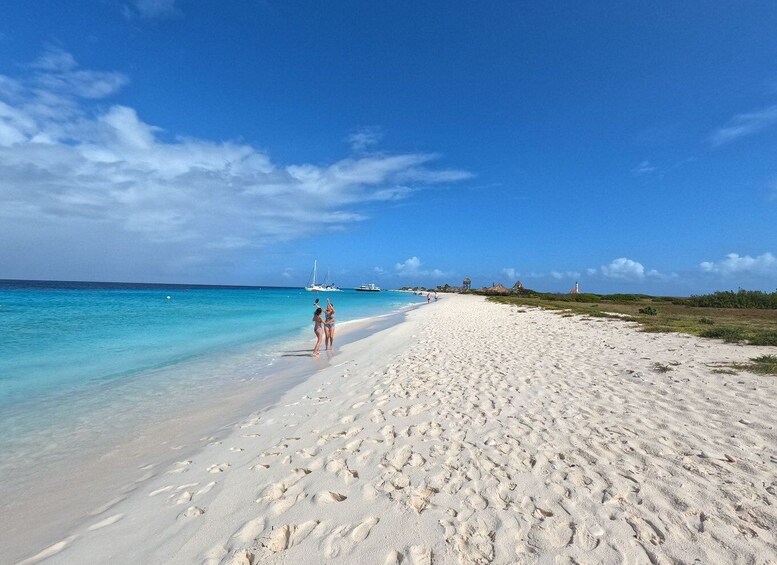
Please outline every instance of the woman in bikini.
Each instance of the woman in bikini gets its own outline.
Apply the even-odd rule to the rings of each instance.
[[[327,306],[325,312],[325,320],[324,324],[325,330],[325,349],[333,348],[333,342],[335,330],[335,310],[333,305],[327,298]]]
[[[317,338],[317,342],[314,348],[313,353],[314,357],[319,355],[320,346],[324,338],[324,324],[321,315],[322,310],[320,307],[315,310],[312,320],[314,323],[314,332]]]

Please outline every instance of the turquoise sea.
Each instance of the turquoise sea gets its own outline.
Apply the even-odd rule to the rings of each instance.
[[[235,287],[23,281],[0,281],[0,454],[0,476],[20,461],[52,465],[63,453],[75,452],[107,431],[122,434],[149,405],[155,408],[147,413],[158,415],[180,408],[181,404],[201,402],[237,381],[272,378],[272,366],[285,355],[305,355],[308,345],[312,348],[312,305],[314,298],[334,301],[339,323],[390,313],[424,299],[413,294],[397,292],[365,293],[350,291],[314,294],[294,288]]]

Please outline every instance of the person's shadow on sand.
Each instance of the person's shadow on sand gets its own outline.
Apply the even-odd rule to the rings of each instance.
[[[292,350],[294,351],[289,351],[281,353],[281,357],[308,357],[312,355],[311,350]]]

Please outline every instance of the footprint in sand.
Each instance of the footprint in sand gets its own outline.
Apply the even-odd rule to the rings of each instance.
[[[231,465],[228,463],[222,463],[220,464],[216,464],[212,465],[207,468],[207,472],[212,473],[218,473],[226,471]]]
[[[285,512],[295,505],[300,501],[305,499],[307,495],[302,487],[298,485],[289,490],[283,498],[275,502],[275,503],[272,507],[272,511],[275,515],[279,515]]]
[[[336,557],[342,553],[349,553],[354,549],[355,545],[365,540],[369,535],[372,528],[379,522],[379,518],[375,517],[368,517],[365,521],[355,526],[345,524],[334,528],[323,542],[324,553],[330,558]]]
[[[548,519],[531,527],[527,536],[529,545],[540,550],[548,550],[557,549],[567,546],[572,539],[573,531],[567,523],[563,523],[559,520]]]
[[[410,549],[410,565],[432,565],[432,553],[430,548],[423,546],[412,546]]]
[[[245,523],[231,538],[235,540],[240,544],[247,544],[254,541],[266,528],[266,519],[263,517],[258,517]]]
[[[324,491],[314,496],[314,501],[317,503],[332,503],[341,502],[347,499],[347,496],[342,494],[330,491]]]
[[[386,444],[390,446],[394,445],[396,434],[392,425],[386,425],[379,431],[383,437]]]
[[[393,549],[387,556],[384,562],[384,565],[401,565],[405,557],[399,552]]]
[[[228,563],[228,565],[254,565],[255,554],[247,550],[241,550],[236,553]]]
[[[354,454],[359,452],[361,446],[364,441],[360,439],[356,439],[346,444],[344,450]]]
[[[584,526],[572,523],[570,526],[573,532],[573,544],[585,552],[594,550],[599,544],[599,540]]]
[[[379,522],[379,518],[375,517],[370,517],[354,529],[351,534],[351,538],[356,542],[359,543],[365,540],[368,536],[372,528]]]
[[[306,458],[310,458],[314,457],[321,451],[317,448],[304,448],[298,451],[294,454]]]
[[[350,469],[345,459],[337,458],[329,461],[326,465],[326,471],[335,474],[347,483],[349,483],[359,478],[358,471]]]
[[[407,503],[414,510],[419,514],[429,505],[430,499],[433,495],[437,493],[438,491],[425,485],[421,485],[413,490]]]
[[[195,493],[195,496],[199,496],[207,493],[217,484],[214,480],[203,487]]]
[[[203,515],[205,512],[205,510],[199,507],[195,506],[191,506],[184,511],[179,517],[191,518]]]
[[[386,458],[386,463],[398,471],[401,471],[404,466],[408,463],[412,454],[412,451],[409,445],[405,445]]]
[[[645,541],[655,545],[663,544],[665,540],[665,536],[661,529],[656,526],[652,521],[635,516],[629,516],[627,515],[625,519],[634,532],[638,541]]]
[[[167,470],[167,474],[177,474],[181,473],[186,472],[189,465],[191,466],[192,460],[185,461],[177,462],[175,468],[168,471]]]
[[[290,524],[282,526],[274,531],[267,546],[272,552],[276,553],[287,549],[304,541],[317,526],[320,522],[317,520],[311,520],[298,525]]]
[[[17,565],[32,565],[59,553],[74,541],[78,537],[74,535],[67,538],[45,549],[33,556],[18,563]]]
[[[107,518],[88,527],[87,530],[92,531],[97,530],[106,527],[115,523],[122,519],[124,515],[123,513],[120,513]]]
[[[151,492],[150,492],[148,496],[151,497],[155,496],[164,492],[170,491],[174,488],[173,485],[167,485],[169,486],[162,487]]]

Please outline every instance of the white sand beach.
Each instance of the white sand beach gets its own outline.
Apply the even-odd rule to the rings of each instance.
[[[716,374],[710,364],[776,353],[775,348],[738,346],[684,335],[641,333],[629,322],[561,316],[546,311],[493,304],[478,296],[441,295],[441,300],[409,312],[405,322],[342,347],[327,366],[287,392],[277,404],[239,423],[227,436],[167,468],[137,468],[137,481],[118,491],[115,503],[98,508],[49,548],[31,547],[25,563],[241,564],[272,563],[304,564],[611,563],[777,563],[777,379],[769,376]],[[659,373],[654,363],[666,364],[671,370]]]

